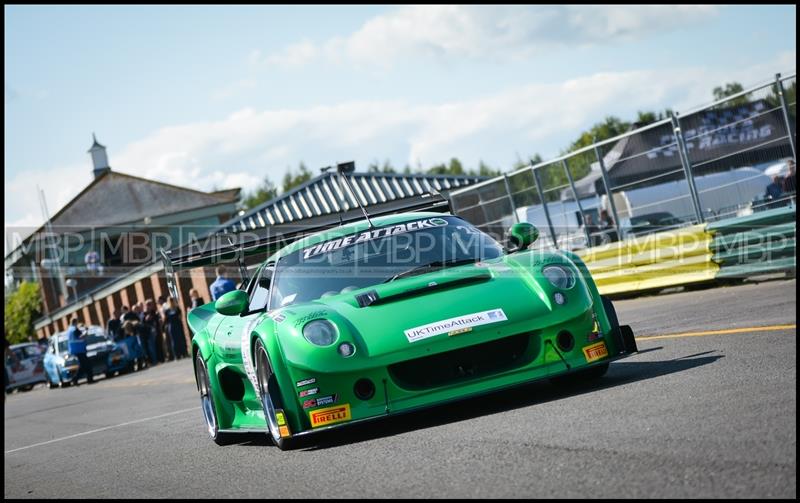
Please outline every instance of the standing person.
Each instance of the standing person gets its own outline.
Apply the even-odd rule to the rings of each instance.
[[[85,373],[89,384],[94,383],[92,368],[86,353],[86,343],[84,339],[84,334],[82,334],[78,326],[79,321],[77,317],[73,317],[70,323],[70,327],[67,332],[68,342],[68,349],[69,353],[76,356],[79,361],[79,370],[75,374],[72,383],[78,386],[78,380],[81,373]]]
[[[149,333],[149,344],[152,349],[151,354],[153,360],[152,364],[156,362],[163,363],[165,360],[165,354],[162,335],[162,323],[158,312],[156,311],[155,304],[152,299],[146,299],[142,324]]]
[[[108,321],[106,329],[108,337],[113,341],[117,341],[124,338],[124,334],[122,330],[122,322],[120,319],[120,313],[119,309],[114,309],[112,314],[112,318]]]
[[[128,321],[135,321],[139,322],[138,317],[128,306],[123,305],[121,309],[122,313],[122,318],[121,318],[123,322]]]
[[[12,369],[16,369],[19,365],[19,360],[13,350],[10,349],[10,344],[7,339],[4,330],[4,359],[10,359],[12,362]],[[9,379],[8,370],[4,364],[4,390],[9,384]],[[6,398],[6,393],[4,393],[4,403]]]
[[[137,323],[129,320],[122,324],[122,331],[126,345],[130,355],[135,361],[137,370],[141,370],[147,367],[145,352],[136,336],[137,327]]]
[[[217,277],[213,283],[209,286],[212,301],[216,301],[220,297],[226,293],[236,289],[236,284],[231,279],[227,278],[227,269],[223,266],[218,266],[216,269]]]
[[[188,356],[182,321],[182,312],[174,298],[170,296],[167,300],[166,307],[164,311],[165,320],[164,325],[172,346],[176,360]]]
[[[783,184],[782,188],[784,193],[789,194],[794,194],[796,191],[796,169],[794,160],[790,158],[787,160],[788,168],[788,172],[787,176],[783,180]]]
[[[191,300],[191,308],[192,310],[203,305],[205,303],[202,297],[201,297],[196,289],[192,288],[189,293]]]

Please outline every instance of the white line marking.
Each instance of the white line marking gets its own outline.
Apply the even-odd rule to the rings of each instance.
[[[88,431],[67,436],[14,449],[4,452],[4,454],[8,454],[35,447],[49,444],[82,436],[107,430],[133,424],[152,420],[174,415],[190,411],[196,411],[198,407],[193,407],[191,408],[185,409],[151,417],[127,422],[119,424]]]

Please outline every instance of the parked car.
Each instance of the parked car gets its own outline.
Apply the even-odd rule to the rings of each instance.
[[[133,369],[133,359],[126,357],[126,353],[122,348],[107,337],[103,329],[98,326],[89,326],[86,341],[87,356],[91,365],[93,375],[102,374],[109,378],[118,372]],[[79,362],[77,356],[69,354],[67,331],[55,334],[50,338],[47,351],[44,358],[44,367],[50,389],[70,384],[79,368]]]
[[[22,343],[9,346],[18,359],[16,363],[8,356],[5,363],[8,376],[8,383],[6,386],[6,392],[9,393],[16,389],[27,391],[33,388],[35,384],[46,381],[43,364],[44,355],[39,345],[35,343]]]

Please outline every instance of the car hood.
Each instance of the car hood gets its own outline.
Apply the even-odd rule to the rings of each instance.
[[[579,277],[579,271],[567,256],[557,253],[530,252],[508,255],[492,261],[451,268],[399,279],[392,282],[333,296],[296,306],[290,306],[271,312],[286,359],[296,366],[304,367],[313,355],[333,355],[328,364],[338,368],[344,359],[336,355],[336,347],[344,341],[353,342],[359,359],[369,358],[372,365],[435,353],[452,347],[455,336],[466,344],[476,344],[496,337],[499,333],[514,334],[560,323],[575,317],[591,307],[591,296],[581,279],[565,294],[567,303],[559,306],[553,300],[556,289],[542,276],[541,267],[557,263],[569,268]],[[301,331],[308,322],[317,319],[327,319],[337,326],[339,334],[338,341],[329,348],[319,348],[306,341]],[[312,361],[318,369],[319,361]]]

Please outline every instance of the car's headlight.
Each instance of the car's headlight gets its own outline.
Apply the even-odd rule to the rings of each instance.
[[[337,338],[337,331],[335,326],[328,320],[313,320],[306,324],[303,329],[303,335],[308,342],[317,346],[328,346],[334,343]]]
[[[576,281],[575,276],[571,270],[565,267],[558,265],[551,265],[543,268],[542,272],[544,275],[553,286],[560,289],[569,289],[573,287]]]

